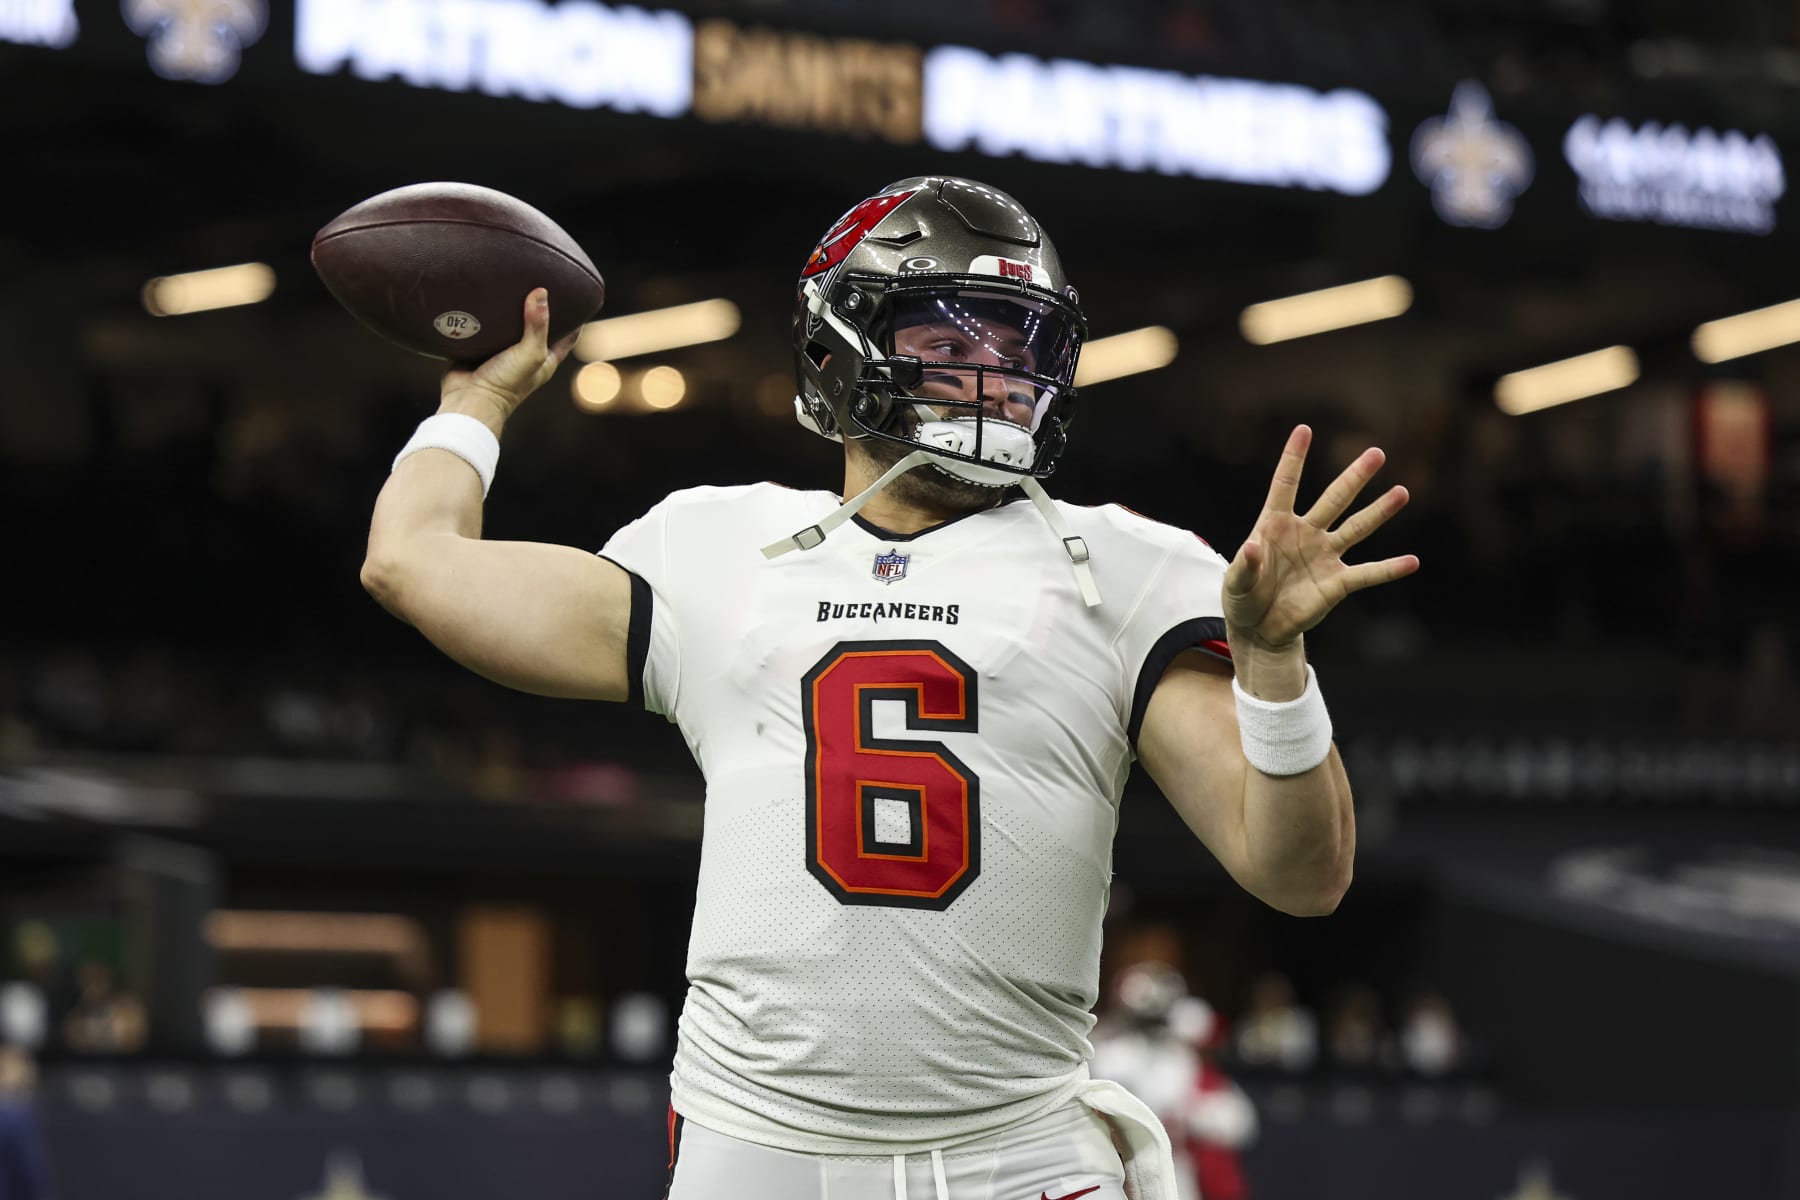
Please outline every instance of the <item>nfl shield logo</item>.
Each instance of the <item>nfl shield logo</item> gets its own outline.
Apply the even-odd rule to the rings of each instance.
[[[872,572],[872,577],[885,583],[892,583],[904,578],[907,571],[908,555],[897,552],[879,553],[875,556]]]

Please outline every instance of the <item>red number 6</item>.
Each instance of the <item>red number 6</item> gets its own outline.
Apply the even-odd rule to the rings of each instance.
[[[843,903],[943,910],[979,875],[979,790],[977,777],[946,747],[937,741],[882,739],[873,735],[873,703],[886,699],[904,704],[907,731],[977,731],[977,675],[966,664],[935,641],[839,642],[802,680],[803,717],[807,736],[807,869]],[[890,840],[878,838],[878,815],[885,805]],[[905,812],[904,840],[892,839],[901,824],[891,820]]]

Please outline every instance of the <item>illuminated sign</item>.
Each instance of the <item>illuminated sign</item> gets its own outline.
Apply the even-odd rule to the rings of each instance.
[[[264,0],[211,0],[201,5],[188,0],[123,0],[122,12],[128,26],[148,43],[148,58],[153,70],[163,78],[211,84],[223,83],[237,73],[243,49],[256,41],[264,31],[267,15]]]
[[[74,43],[80,30],[73,0],[0,0],[0,41],[57,48],[64,48]]]
[[[940,47],[927,54],[924,65],[924,130],[930,145],[949,151],[968,149],[995,156],[1017,154],[1044,161],[1157,172],[1253,184],[1367,195],[1387,180],[1391,164],[1386,112],[1366,94],[1345,89],[1322,93],[1304,87],[1063,60],[1048,62],[1016,53],[995,57],[963,47]]]
[[[1706,127],[1693,132],[1680,125],[1664,126],[1652,121],[1636,128],[1621,118],[1606,120],[1589,113],[1576,121],[1564,138],[1565,157],[1580,179],[1579,196],[1588,213],[1601,218],[1764,234],[1772,232],[1776,225],[1775,205],[1785,192],[1785,175],[1779,149],[1766,133],[1752,137],[1735,130],[1719,133]]]
[[[609,7],[587,0],[551,4],[538,0],[298,0],[295,55],[302,70],[327,75],[346,68],[362,79],[396,78],[418,87],[559,102],[577,108],[606,107],[673,118],[688,111],[692,78],[692,26],[682,14]]]
[[[862,136],[879,136],[898,143],[914,143],[920,138],[921,51],[916,46],[739,28],[724,19],[702,23],[695,32],[693,67],[693,112],[707,121],[750,121],[774,126]]]
[[[1491,100],[1481,85],[1466,81],[1455,88],[1447,116],[1422,122],[1412,139],[1411,158],[1417,177],[1431,189],[1434,207],[1442,219],[1451,224],[1482,229],[1496,229],[1510,218],[1516,197],[1530,185],[1536,164],[1528,143],[1515,127],[1495,119]]]

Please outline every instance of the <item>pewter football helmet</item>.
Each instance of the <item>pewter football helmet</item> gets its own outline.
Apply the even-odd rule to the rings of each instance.
[[[999,488],[1051,474],[1065,445],[1075,394],[1073,379],[1087,324],[1050,240],[1023,207],[1002,191],[963,178],[930,176],[899,180],[851,209],[830,228],[809,257],[801,273],[793,326],[798,392],[795,409],[801,425],[829,439],[877,438],[932,452],[931,465],[970,482]],[[895,354],[896,332],[922,326],[932,345],[923,352]],[[989,394],[1005,395],[1007,412],[1030,412],[1029,425],[986,411]]]

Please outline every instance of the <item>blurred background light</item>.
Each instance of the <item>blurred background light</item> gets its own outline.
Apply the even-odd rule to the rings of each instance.
[[[738,331],[741,321],[739,308],[727,299],[712,299],[589,322],[583,328],[573,351],[577,358],[586,361],[623,359],[727,339]]]
[[[1252,304],[1244,310],[1239,321],[1243,337],[1254,344],[1263,345],[1309,336],[1351,326],[1398,317],[1410,309],[1414,295],[1409,281],[1397,275],[1386,276]]]
[[[275,273],[271,267],[262,263],[245,263],[224,267],[153,278],[141,289],[144,308],[153,316],[173,316],[258,303],[268,298],[275,289]]]
[[[1497,380],[1494,397],[1499,408],[1510,415],[1520,415],[1625,387],[1639,379],[1639,363],[1636,354],[1626,346],[1612,346],[1604,349],[1508,374]]]
[[[596,411],[611,405],[620,394],[623,384],[623,375],[611,362],[596,361],[584,364],[576,373],[572,382],[572,394],[578,406],[589,411]]]
[[[649,369],[638,379],[638,390],[645,404],[654,410],[669,410],[681,404],[687,392],[687,382],[681,371],[669,365],[659,365]]]
[[[1800,299],[1705,322],[1695,329],[1691,341],[1695,355],[1706,363],[1718,363],[1765,351],[1800,341]]]
[[[1173,361],[1179,350],[1179,341],[1170,329],[1160,326],[1151,326],[1090,341],[1083,346],[1074,381],[1075,386],[1081,387],[1165,367]]]

